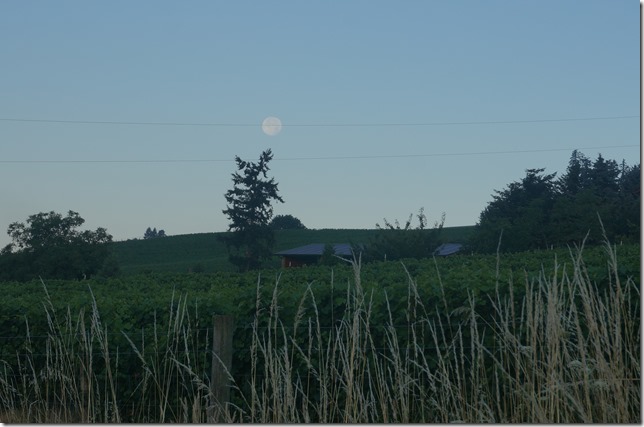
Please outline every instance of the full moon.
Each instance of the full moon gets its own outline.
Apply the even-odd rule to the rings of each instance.
[[[279,118],[270,116],[264,119],[262,123],[262,130],[265,134],[270,136],[274,136],[280,133],[282,126],[281,120]]]

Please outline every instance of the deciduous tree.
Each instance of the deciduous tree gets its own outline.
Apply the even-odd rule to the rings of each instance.
[[[503,236],[501,249],[505,251],[517,251],[534,248],[545,248],[549,243],[547,229],[549,222],[549,214],[551,210],[554,198],[554,181],[555,174],[544,174],[545,169],[527,169],[525,177],[521,180],[510,183],[505,189],[500,191],[496,190],[492,200],[483,211],[476,226],[476,231],[471,241],[472,249],[484,252],[491,252],[496,250],[501,233],[503,229]]]
[[[300,220],[292,215],[288,214],[286,215],[276,215],[270,223],[271,228],[275,230],[294,229],[307,229]]]
[[[366,258],[370,260],[394,260],[406,258],[414,258],[418,259],[431,257],[437,246],[441,243],[440,238],[445,218],[445,214],[443,213],[440,221],[435,222],[432,229],[427,229],[427,218],[424,212],[424,208],[421,208],[417,214],[418,226],[412,228],[412,222],[413,216],[411,213],[404,226],[401,226],[398,220],[395,220],[393,224],[384,218],[384,226],[376,224],[378,232],[367,247],[366,254]]]
[[[88,277],[100,271],[110,254],[107,244],[112,241],[112,236],[108,234],[105,228],[99,227],[94,231],[86,230],[82,231],[78,229],[85,221],[78,213],[70,210],[65,217],[56,212],[40,213],[29,216],[25,223],[19,222],[11,223],[8,228],[8,233],[13,242],[2,250],[3,263],[14,265],[15,269],[4,273],[11,275],[13,270],[19,275],[13,278],[19,280],[28,279],[39,276],[46,278],[67,279]]]

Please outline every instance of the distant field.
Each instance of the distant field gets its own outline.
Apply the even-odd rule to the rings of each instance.
[[[216,238],[223,233],[201,233],[197,234],[178,235],[146,240],[131,240],[114,243],[114,251],[123,274],[134,274],[146,272],[173,272],[180,273],[194,271],[212,272],[221,271],[233,271],[234,267],[228,262],[225,245]],[[281,230],[276,232],[275,252],[312,243],[368,243],[377,233],[377,229],[332,229],[306,230]],[[443,228],[444,241],[455,242],[466,242],[473,230],[473,226]],[[279,267],[279,260],[276,256],[269,267]]]

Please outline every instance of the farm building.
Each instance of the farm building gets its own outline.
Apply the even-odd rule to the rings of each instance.
[[[286,268],[291,267],[295,267],[307,265],[316,264],[324,252],[326,244],[321,243],[316,243],[278,252],[274,254],[282,257],[282,267]],[[347,243],[338,243],[330,245],[333,247],[336,256],[338,256],[349,259],[353,256],[351,245]]]
[[[440,245],[434,252],[435,257],[436,256],[447,256],[460,252],[463,247],[463,245],[458,243],[447,243]]]

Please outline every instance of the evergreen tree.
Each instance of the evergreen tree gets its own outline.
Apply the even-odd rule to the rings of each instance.
[[[559,193],[565,196],[571,197],[577,194],[581,191],[589,187],[590,174],[591,164],[590,160],[577,150],[574,150],[571,156],[566,172],[559,179],[556,184]]]
[[[641,170],[639,164],[631,167],[622,162],[620,175],[618,184],[619,194],[617,203],[619,207],[616,211],[616,227],[615,231],[616,235],[615,239],[631,241],[638,241],[640,235],[641,225]]]
[[[155,231],[154,231],[149,227],[148,227],[145,232],[144,235],[144,239],[150,239],[156,237],[155,235]]]
[[[227,208],[222,212],[229,218],[230,222],[228,230],[233,232],[221,237],[227,247],[230,261],[242,271],[259,268],[262,261],[269,258],[272,254],[272,248],[274,244],[274,234],[269,224],[273,214],[272,201],[284,202],[278,193],[278,185],[273,178],[268,178],[267,174],[269,170],[268,164],[273,156],[270,148],[261,154],[258,162],[248,162],[236,157],[237,171],[232,174],[233,188],[225,193]]]
[[[592,193],[590,189],[590,179],[592,168],[592,162],[579,151],[573,150],[566,171],[556,182],[556,196],[551,215],[550,231],[552,235],[553,243],[581,242],[590,228],[579,225],[583,224],[590,224],[597,219],[596,214],[593,218],[593,209],[588,209],[589,203],[594,205]]]
[[[159,237],[166,237],[165,230],[161,229],[157,231],[156,227],[152,229],[148,227],[145,232],[144,235],[144,239],[151,239]]]
[[[319,265],[332,266],[338,264],[340,260],[335,256],[335,250],[332,244],[325,244],[323,252],[318,262]]]
[[[625,231],[619,219],[632,210],[620,202],[620,169],[616,161],[604,159],[603,155],[599,154],[594,162],[585,159],[580,170],[581,184],[576,192],[562,191],[558,196],[552,219],[552,229],[557,238],[557,243],[562,244],[573,242],[579,243],[586,238],[586,243],[593,244],[601,242],[604,238],[604,232],[611,241]],[[575,165],[572,157],[571,164]]]
[[[595,193],[604,201],[611,199],[616,197],[619,189],[619,168],[617,162],[613,160],[605,160],[600,153],[593,165],[590,177],[590,184]]]

